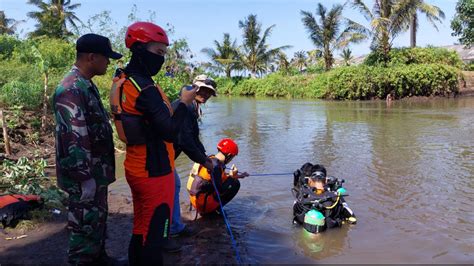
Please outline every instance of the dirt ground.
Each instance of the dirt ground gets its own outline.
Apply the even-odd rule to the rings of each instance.
[[[0,233],[0,264],[48,264],[63,265],[67,264],[68,232],[66,228],[66,215],[63,211],[60,215],[55,215],[51,221],[41,224],[35,229],[25,232],[15,229]],[[189,212],[187,206],[182,205],[183,218],[186,223],[191,223],[194,228],[198,229],[198,233],[194,237],[184,238],[178,238],[179,243],[182,244],[182,251],[174,254],[165,254],[165,264],[207,264],[211,263],[228,264],[236,263],[229,236],[226,230],[222,217],[211,217],[199,218],[195,221],[190,222],[194,217],[194,212]],[[131,199],[125,196],[109,194],[109,214],[106,247],[107,253],[123,265],[127,265],[127,250],[132,228],[132,206]],[[5,238],[26,235],[24,238],[9,240]],[[239,252],[244,253],[243,249],[239,246]],[[234,235],[238,240],[238,235]]]
[[[54,214],[49,221],[37,225],[37,227],[26,232],[16,229],[10,229],[0,233],[0,265],[9,264],[67,264],[68,232],[66,228],[66,212],[64,211],[60,214]],[[183,248],[180,253],[172,254],[165,254],[165,263],[170,264],[224,263],[229,264],[236,263],[230,239],[223,221],[222,217],[206,217],[193,221],[195,213],[188,211],[189,206],[185,205],[181,207],[184,222],[190,224],[198,230],[198,234],[189,238],[177,238]],[[49,117],[46,130],[40,130],[38,123],[40,119],[39,113],[22,111],[21,116],[8,111],[7,120],[13,121],[14,128],[9,128],[9,133],[12,155],[6,157],[3,143],[0,144],[0,165],[5,158],[15,160],[22,156],[30,158],[42,158],[47,160],[49,166],[46,170],[48,176],[55,176],[55,154],[54,131],[52,117]],[[129,195],[125,195],[109,193],[109,212],[106,247],[107,253],[112,257],[127,265],[128,244],[131,236],[133,215],[132,202]],[[6,238],[22,236],[27,235],[23,238],[6,240]],[[242,247],[239,247],[240,254],[245,253]],[[238,241],[239,236],[234,231],[234,235]],[[0,140],[4,139],[0,129]]]

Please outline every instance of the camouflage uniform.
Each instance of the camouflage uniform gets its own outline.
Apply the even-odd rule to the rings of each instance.
[[[58,86],[54,95],[53,102],[56,125],[56,163],[58,186],[69,194],[69,204],[68,223],[71,230],[69,242],[69,262],[75,264],[92,262],[98,260],[105,252],[104,248],[108,207],[107,202],[107,188],[109,184],[115,181],[115,164],[112,131],[108,115],[102,105],[96,86],[91,81],[84,78],[76,67],[73,67]],[[81,182],[90,178],[94,178],[96,182],[96,193],[93,201],[81,201]]]

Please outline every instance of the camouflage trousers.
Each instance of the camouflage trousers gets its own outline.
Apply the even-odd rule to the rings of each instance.
[[[96,193],[93,201],[80,201],[81,193],[80,183],[76,182],[65,185],[64,189],[69,195],[68,227],[70,231],[69,241],[68,260],[70,264],[86,264],[98,261],[101,256],[105,255],[106,222],[108,214],[108,205],[107,200],[108,188],[107,181],[96,180]]]

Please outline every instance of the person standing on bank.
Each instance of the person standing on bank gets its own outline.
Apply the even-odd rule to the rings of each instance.
[[[58,186],[69,194],[68,219],[68,224],[71,229],[69,239],[68,262],[75,265],[94,264],[105,264],[111,261],[105,251],[106,223],[108,212],[107,196],[109,184],[115,181],[115,170],[114,147],[111,127],[109,117],[102,104],[98,90],[91,79],[97,75],[104,75],[110,62],[108,58],[119,59],[122,55],[113,51],[108,38],[94,34],[87,34],[80,37],[76,43],[77,56],[75,64],[58,86],[53,97],[53,105],[56,124],[55,132],[56,142],[56,169]]]
[[[186,116],[188,111],[187,105],[191,104],[195,96],[196,89],[184,90],[177,107],[174,112],[167,97],[159,86],[152,79],[160,70],[164,62],[169,42],[165,31],[159,26],[149,22],[136,22],[128,27],[125,38],[126,47],[130,49],[132,54],[129,64],[122,70],[117,71],[110,97],[112,111],[119,138],[127,144],[124,165],[126,178],[132,193],[134,211],[133,232],[129,247],[129,265],[163,265],[162,251],[169,238],[169,231],[172,220],[175,188],[173,171],[175,154],[173,143]]]
[[[194,79],[193,84],[197,89],[195,98],[192,105],[188,106],[189,111],[179,133],[177,141],[174,144],[176,154],[175,159],[183,152],[194,162],[203,165],[211,171],[213,168],[212,160],[206,155],[206,151],[202,143],[199,138],[199,129],[198,120],[200,117],[200,105],[206,103],[208,99],[212,96],[216,97],[216,93],[217,85],[213,79],[205,75],[199,75]],[[173,217],[173,221],[171,227],[171,237],[191,236],[195,234],[194,230],[182,223],[180,212],[180,207],[179,194],[181,186],[180,178],[175,168],[175,191]],[[172,103],[173,108],[177,108],[179,101],[178,99]]]

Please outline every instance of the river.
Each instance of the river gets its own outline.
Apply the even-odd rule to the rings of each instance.
[[[215,145],[223,137],[231,137],[239,144],[239,154],[233,161],[240,170],[255,174],[272,173],[291,173],[306,162],[321,163],[327,168],[328,174],[346,180],[345,186],[349,195],[346,200],[357,215],[358,223],[328,230],[318,235],[310,236],[300,227],[292,224],[292,209],[293,197],[290,191],[293,180],[292,175],[272,176],[251,176],[241,181],[241,190],[234,200],[225,207],[232,227],[238,237],[239,249],[245,249],[245,262],[258,263],[474,263],[474,98],[436,99],[417,101],[397,101],[388,107],[384,101],[346,102],[248,98],[218,96],[203,107],[204,116],[201,126],[201,138],[209,153],[216,153]],[[182,181],[181,200],[188,201],[185,186],[191,163],[183,154],[176,163]],[[129,189],[123,178],[123,169],[118,169],[119,181],[112,186],[113,190],[129,195]]]

